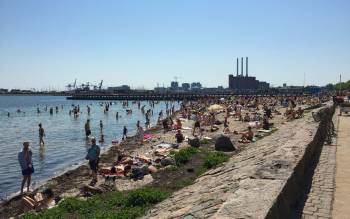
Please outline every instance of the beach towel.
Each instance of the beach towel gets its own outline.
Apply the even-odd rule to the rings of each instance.
[[[158,148],[171,148],[172,146],[172,144],[168,143],[163,143],[159,144],[153,147]]]
[[[153,138],[154,135],[152,134],[146,133],[148,134],[144,134],[144,140],[147,140]]]
[[[193,128],[187,127],[182,127],[182,130],[191,130]]]
[[[259,130],[258,131],[258,132],[269,133],[273,130],[269,130],[261,129]]]

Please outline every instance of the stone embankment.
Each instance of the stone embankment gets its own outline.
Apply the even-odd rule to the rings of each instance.
[[[255,143],[249,145],[238,154],[233,156],[229,161],[222,166],[207,172],[197,179],[194,184],[176,192],[169,198],[155,206],[144,218],[260,218],[290,218],[299,199],[303,196],[313,170],[310,166],[318,159],[327,131],[327,124],[331,120],[334,108],[326,108],[326,115],[320,123],[315,122],[310,113],[303,118],[281,125],[278,131]]]

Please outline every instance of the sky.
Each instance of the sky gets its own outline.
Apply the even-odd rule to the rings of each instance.
[[[236,57],[249,57],[249,74],[276,87],[285,83],[289,85],[321,85],[338,82],[340,73],[343,80],[350,80],[350,0],[344,0],[164,0],[59,0],[0,0],[0,88],[34,89],[65,89],[66,85],[77,79],[78,84],[89,82],[96,85],[102,79],[105,87],[126,84],[134,88],[152,88],[158,85],[169,86],[176,76],[179,83],[200,81],[204,87],[228,86],[228,74],[236,74]]]

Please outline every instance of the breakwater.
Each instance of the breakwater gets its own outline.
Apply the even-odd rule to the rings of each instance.
[[[298,201],[303,195],[312,173],[312,164],[317,158],[323,145],[334,110],[333,107],[325,107],[325,114],[320,123],[315,122],[311,114],[306,114],[304,118],[283,124],[277,132],[253,144],[248,145],[246,149],[233,157],[223,166],[207,172],[197,179],[194,184],[174,193],[170,198],[160,203],[143,218],[292,218],[293,210]]]

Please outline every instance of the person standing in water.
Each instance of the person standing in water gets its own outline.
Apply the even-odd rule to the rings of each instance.
[[[89,106],[87,106],[87,112],[89,116],[91,111],[91,110]]]
[[[103,123],[101,119],[100,121],[100,130],[102,133],[103,129]]]
[[[127,130],[126,126],[124,126],[123,131],[123,137],[122,138],[123,140],[127,138],[127,134],[128,130]]]
[[[39,126],[39,143],[40,145],[44,145],[45,144],[43,139],[45,135],[44,127],[43,129],[41,122],[38,126]]]
[[[88,118],[87,121],[85,124],[85,129],[86,137],[89,137],[91,134],[90,121]]]
[[[31,181],[31,176],[34,172],[34,170],[32,160],[32,153],[29,147],[29,142],[23,142],[23,147],[22,151],[18,153],[18,160],[21,167],[23,178],[21,186],[21,194],[23,194],[23,189],[26,182],[27,182],[27,192],[29,192],[29,189]]]

